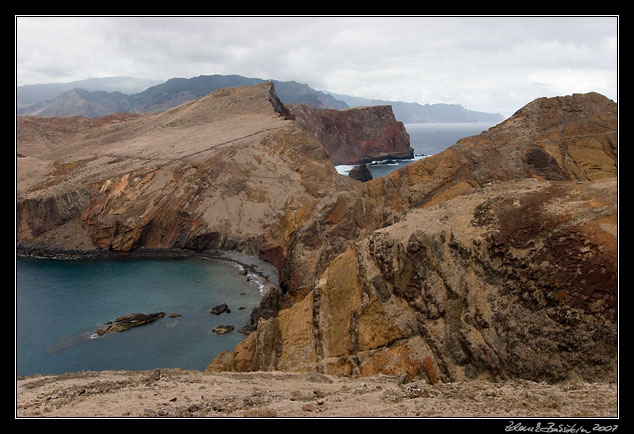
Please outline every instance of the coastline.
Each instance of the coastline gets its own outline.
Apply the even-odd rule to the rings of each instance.
[[[247,323],[237,331],[246,337],[255,329],[260,318],[268,318],[276,312],[280,291],[278,271],[274,266],[256,257],[239,252],[215,250],[197,251],[182,249],[148,249],[144,248],[128,252],[118,252],[98,250],[70,250],[17,246],[16,251],[16,257],[22,257],[40,259],[65,260],[71,261],[78,260],[137,259],[149,259],[158,258],[162,259],[177,258],[199,258],[224,262],[234,265],[237,269],[235,274],[243,274],[248,283],[256,283],[260,294],[260,300],[251,310]]]
[[[279,278],[277,270],[274,266],[256,257],[239,252],[215,250],[196,251],[183,249],[149,249],[143,248],[127,252],[97,250],[72,250],[48,248],[41,248],[30,246],[16,246],[16,257],[27,257],[43,259],[70,260],[92,259],[96,260],[105,259],[117,259],[126,258],[130,259],[143,258],[165,258],[198,257],[229,262],[236,264],[261,279],[264,289],[279,288]]]

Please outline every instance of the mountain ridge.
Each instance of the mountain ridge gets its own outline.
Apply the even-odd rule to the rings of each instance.
[[[448,104],[444,103],[426,104],[421,104],[414,102],[408,102],[355,97],[341,94],[331,93],[334,97],[344,101],[349,107],[366,106],[391,105],[396,118],[405,123],[460,122],[501,122],[504,118],[500,113],[489,113],[470,110],[465,108],[459,104]]]
[[[186,78],[174,77],[136,93],[130,94],[120,91],[114,95],[79,93],[87,100],[74,107],[69,103],[69,92],[77,92],[79,85],[87,80],[63,84],[65,86],[72,85],[72,88],[53,96],[49,91],[47,99],[33,97],[33,91],[49,85],[39,85],[17,86],[17,114],[21,116],[102,116],[118,112],[146,113],[160,111],[203,96],[212,91],[224,87],[247,86],[267,81],[259,78],[251,78],[238,75],[223,75],[215,74]],[[316,90],[305,84],[294,81],[271,80],[276,86],[278,96],[284,104],[306,104],[314,108],[340,109],[363,106],[391,105],[397,120],[406,123],[429,122],[461,122],[500,121],[504,118],[500,115],[469,110],[458,104],[429,104],[423,105],[398,101],[385,101],[354,97]],[[94,90],[86,89],[90,92],[105,91],[105,87],[98,88],[93,84]],[[28,90],[31,94],[27,100],[21,96]],[[99,97],[104,99],[102,108],[98,103]],[[60,83],[56,88],[62,88]]]

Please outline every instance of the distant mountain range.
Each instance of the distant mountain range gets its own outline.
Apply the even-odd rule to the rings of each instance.
[[[92,91],[120,92],[126,94],[133,94],[141,92],[149,87],[162,83],[162,80],[155,80],[124,76],[117,77],[93,78],[88,79],[63,83],[52,83],[18,86],[18,103],[24,105],[52,100],[63,93],[76,88]]]
[[[76,116],[97,117],[119,112],[146,113],[162,111],[203,96],[215,90],[226,87],[251,86],[268,80],[232,75],[219,75],[215,74],[188,78],[173,78],[159,84],[155,81],[131,77],[115,77],[92,79],[56,84],[41,84],[18,86],[16,108],[18,116]],[[376,100],[324,92],[313,89],[307,85],[293,81],[272,80],[275,86],[278,97],[284,104],[306,104],[314,108],[342,109],[359,106],[376,105],[391,105],[396,119],[404,123],[441,122],[470,122],[499,121],[503,120],[502,115],[472,111],[456,104],[424,104]]]
[[[505,119],[501,114],[495,113],[488,113],[469,110],[458,104],[448,104],[440,103],[423,105],[416,103],[411,103],[399,101],[389,101],[363,98],[331,93],[332,96],[346,103],[349,107],[364,106],[391,105],[394,114],[396,118],[404,123],[423,123],[446,122],[500,122]]]

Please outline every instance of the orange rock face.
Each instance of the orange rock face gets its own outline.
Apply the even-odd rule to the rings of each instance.
[[[498,125],[478,135],[461,140],[443,152],[411,164],[385,177],[361,183],[338,174],[331,163],[350,158],[372,158],[379,146],[373,126],[382,123],[380,140],[390,144],[387,149],[404,149],[400,127],[381,109],[316,114],[293,107],[294,120],[278,100],[270,82],[248,88],[225,89],[161,113],[112,119],[90,129],[82,119],[71,119],[66,127],[57,120],[26,119],[18,127],[17,190],[17,240],[19,250],[132,251],[139,248],[226,249],[255,255],[273,264],[280,272],[280,288],[271,291],[253,315],[252,333],[231,352],[225,352],[210,364],[209,370],[268,370],[313,371],[352,376],[385,374],[424,378],[431,383],[481,378],[559,381],[576,376],[588,381],[615,380],[617,367],[618,235],[617,190],[618,156],[616,103],[596,93],[535,100]],[[330,137],[356,144],[357,156],[344,152],[341,160],[324,142]]]
[[[272,83],[266,83],[248,88],[221,89],[203,98],[157,114],[138,116],[109,116],[107,120],[72,118],[65,123],[61,119],[29,118],[19,124],[17,169],[18,177],[18,242],[21,247],[67,250],[99,250],[130,251],[141,247],[150,248],[224,249],[257,252],[269,227],[283,215],[333,191],[350,188],[355,182],[337,174],[321,144],[286,118],[287,110],[276,98]]]
[[[298,299],[313,299],[313,338],[300,344],[316,349],[313,370],[343,375],[404,374],[425,378],[430,382],[463,380],[471,378],[523,378],[556,382],[576,374],[591,381],[616,377],[617,223],[617,145],[616,104],[598,94],[590,94],[535,100],[504,122],[476,136],[465,138],[442,153],[413,163],[387,176],[326,197],[304,209],[300,225],[280,224],[278,237],[283,291],[292,311]],[[284,348],[284,333],[280,334],[277,350],[290,354],[300,349]],[[251,369],[278,369],[276,362],[270,358],[268,363]]]

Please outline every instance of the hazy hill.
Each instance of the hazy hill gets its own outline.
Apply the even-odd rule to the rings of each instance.
[[[83,115],[89,117],[102,116],[117,112],[148,113],[161,111],[204,96],[215,90],[226,87],[250,86],[267,81],[259,78],[251,78],[238,75],[220,75],[216,74],[187,78],[172,78],[163,83],[148,87],[148,80],[125,77],[116,77],[84,80],[68,83],[18,86],[17,115],[44,116],[68,116]],[[361,106],[391,105],[396,119],[405,123],[444,122],[498,122],[504,120],[500,114],[473,111],[456,104],[424,104],[369,99],[318,91],[305,84],[294,81],[272,80],[281,101],[286,104],[305,104],[318,109],[342,109]]]
[[[66,87],[62,86],[36,85],[18,87],[18,99],[17,114],[33,116],[72,116],[81,115],[89,117],[102,116],[118,112],[149,113],[162,111],[204,96],[216,90],[227,87],[250,86],[268,81],[257,78],[250,78],[237,75],[203,75],[192,78],[175,78],[133,94],[129,94],[122,91],[104,91],[82,87],[95,82],[87,81],[68,83]],[[345,109],[347,105],[328,94],[312,89],[308,85],[292,81],[288,82],[272,80],[282,103],[296,103],[307,104],[314,108]]]
[[[504,118],[501,114],[493,113],[480,112],[467,109],[460,105],[456,104],[425,104],[411,103],[399,101],[389,101],[356,97],[331,93],[336,98],[343,101],[350,107],[365,106],[388,105],[392,106],[395,117],[403,123],[420,123],[443,122],[501,122]]]
[[[92,91],[119,92],[126,94],[132,94],[141,92],[149,87],[160,83],[160,81],[142,78],[123,76],[116,77],[93,78],[64,83],[52,83],[25,85],[17,87],[17,101],[19,105],[29,104],[52,100],[63,93],[76,88]]]

